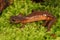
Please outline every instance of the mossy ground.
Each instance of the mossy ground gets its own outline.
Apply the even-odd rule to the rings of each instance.
[[[43,3],[32,3],[31,0],[14,0],[14,3],[5,9],[0,17],[0,40],[60,40],[60,0],[50,0],[48,3],[47,1]],[[53,25],[51,29],[51,31],[47,32],[45,31],[48,29],[39,24],[43,23],[42,22],[42,21],[35,22],[29,23],[26,24],[25,27],[26,28],[20,29],[21,24],[11,24],[10,21],[10,16],[17,15],[20,13],[21,13],[26,16],[27,15],[31,13],[32,11],[32,9],[41,10],[47,10],[53,14],[53,15],[57,17],[57,21],[56,24]],[[54,34],[58,37],[55,38],[51,37],[50,34]],[[41,4],[42,4],[42,5],[41,6]]]

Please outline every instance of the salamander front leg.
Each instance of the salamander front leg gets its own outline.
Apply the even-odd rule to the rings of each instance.
[[[19,27],[22,28],[26,27],[25,26],[25,24],[23,24]]]
[[[49,21],[45,21],[44,25],[43,23],[42,25],[46,27]]]

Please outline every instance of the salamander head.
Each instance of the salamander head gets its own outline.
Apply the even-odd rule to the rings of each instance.
[[[21,16],[19,16],[21,17],[17,16],[11,16],[10,21],[12,23],[19,23],[25,18]]]

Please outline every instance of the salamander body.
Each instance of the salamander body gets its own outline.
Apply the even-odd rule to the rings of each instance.
[[[17,16],[12,16],[10,21],[13,23],[20,23],[24,24],[36,21],[45,20],[45,23],[42,25],[47,26],[48,30],[50,30],[51,25],[56,21],[56,17],[52,15],[52,14],[46,11],[33,11],[32,13],[26,16],[24,16],[20,14]]]

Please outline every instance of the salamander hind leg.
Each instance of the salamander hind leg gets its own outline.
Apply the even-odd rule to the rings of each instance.
[[[25,26],[25,24],[21,24],[20,29],[23,29]]]
[[[47,31],[50,31],[50,29],[55,22],[56,22],[56,18],[54,18],[50,21],[49,22],[47,25]]]

